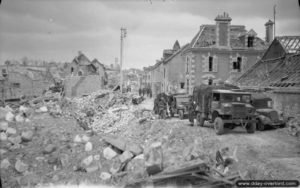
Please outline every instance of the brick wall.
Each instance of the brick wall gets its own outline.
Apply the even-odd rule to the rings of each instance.
[[[99,75],[91,75],[87,76],[71,76],[66,78],[65,81],[64,85],[65,93],[67,97],[72,97],[85,95],[97,91],[101,89],[103,89],[103,81]]]

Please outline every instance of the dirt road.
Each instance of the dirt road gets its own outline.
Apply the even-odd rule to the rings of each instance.
[[[300,140],[296,137],[290,136],[286,128],[274,130],[274,129],[261,132],[257,131],[253,134],[249,134],[243,129],[239,127],[233,130],[229,130],[223,135],[217,136],[212,128],[206,127],[195,127],[191,126],[188,120],[179,120],[177,117],[165,120],[159,120],[148,125],[149,126],[145,133],[144,132],[145,137],[151,140],[165,138],[170,144],[173,141],[178,144],[168,145],[169,151],[171,147],[172,149],[171,153],[181,155],[183,149],[188,147],[197,140],[201,141],[205,152],[214,152],[221,148],[228,147],[233,150],[237,146],[237,157],[239,161],[239,168],[242,172],[248,170],[250,176],[254,179],[300,179]],[[152,100],[148,99],[141,105],[147,108],[152,108],[151,104],[153,104]],[[184,144],[180,143],[180,140],[183,140]],[[146,134],[152,135],[152,138]]]

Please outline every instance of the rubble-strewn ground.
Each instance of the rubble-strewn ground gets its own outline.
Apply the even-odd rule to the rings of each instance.
[[[76,99],[77,108],[70,104],[65,104],[70,113],[58,116],[52,116],[47,112],[40,112],[30,116],[30,122],[8,122],[9,128],[13,128],[17,132],[0,130],[8,136],[6,140],[2,139],[0,144],[1,154],[1,178],[3,187],[18,187],[53,184],[105,184],[114,185],[118,187],[136,179],[128,169],[114,174],[110,171],[115,160],[110,160],[102,153],[108,146],[104,136],[114,135],[128,142],[139,145],[146,150],[154,142],[162,142],[163,162],[164,168],[186,161],[190,161],[199,158],[209,164],[214,164],[216,151],[228,146],[231,154],[235,148],[237,150],[238,168],[243,175],[245,179],[300,179],[300,139],[289,134],[288,128],[258,132],[254,134],[247,134],[245,130],[236,129],[218,137],[212,128],[204,127],[192,127],[187,120],[181,120],[174,118],[163,120],[153,118],[150,111],[153,106],[153,100],[148,99],[137,106],[132,105],[127,98],[110,94],[99,97],[96,102],[90,98],[98,98],[96,96],[84,99]],[[33,135],[27,140],[23,138],[25,132],[32,131]],[[89,130],[86,124],[91,123],[94,131]],[[107,122],[114,115],[114,122]],[[144,117],[150,117],[143,121],[138,121]],[[117,151],[119,157],[121,152]]]

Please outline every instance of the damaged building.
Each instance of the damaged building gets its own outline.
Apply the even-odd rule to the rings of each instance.
[[[105,66],[96,59],[92,61],[91,61],[81,52],[79,52],[78,55],[73,60],[67,68],[69,71],[69,73],[65,80],[64,86],[65,94],[66,96],[70,97],[86,95],[96,91],[104,88],[108,81],[107,72],[106,74]]]
[[[267,42],[258,37],[256,32],[253,29],[247,30],[244,25],[231,25],[231,19],[227,13],[216,16],[214,25],[201,25],[199,30],[190,43],[189,47],[184,51],[185,61],[184,60],[185,68],[185,83],[187,92],[191,93],[194,86],[202,83],[210,85],[220,81],[232,82],[240,76],[257,62],[267,47]],[[272,27],[266,26],[268,31],[267,34],[272,33]],[[267,39],[273,37],[267,35]]]
[[[278,110],[285,112],[284,116],[296,117],[300,120],[300,104],[299,100],[300,96],[300,36],[282,36],[280,37],[276,37],[272,42],[269,47],[260,60],[237,80],[237,84],[242,88],[248,89],[248,88],[260,90],[268,90],[267,94],[273,99],[274,103],[274,107]]]
[[[54,83],[54,79],[51,73],[47,69],[43,68],[29,66],[11,65],[4,65],[0,66],[1,72],[1,100],[19,100],[22,96],[26,97],[30,97],[42,95],[44,91],[45,91]]]

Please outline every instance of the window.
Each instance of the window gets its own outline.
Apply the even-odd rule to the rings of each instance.
[[[233,62],[233,70],[236,72],[240,72],[241,71],[241,67],[242,59],[241,57],[237,57],[237,61]]]
[[[72,68],[71,66],[71,74],[73,74],[74,70],[73,66]]]
[[[82,71],[79,71],[78,74],[78,76],[82,76],[83,75]]]
[[[214,93],[213,96],[213,101],[220,101],[220,93]]]
[[[248,42],[247,46],[249,47],[253,47],[254,39],[254,37],[253,36],[249,36],[248,38]]]
[[[212,72],[213,70],[213,58],[211,55],[209,58],[209,72]]]
[[[180,88],[183,89],[184,89],[184,87],[185,83],[183,82],[180,83]]]
[[[6,69],[2,69],[2,76],[5,77],[7,76],[7,70]]]
[[[20,88],[20,83],[12,83],[12,86],[18,88]]]
[[[212,85],[213,81],[214,80],[210,79],[208,81],[208,85]]]

